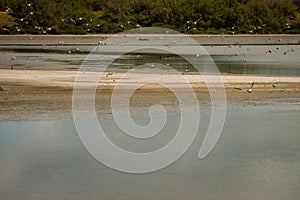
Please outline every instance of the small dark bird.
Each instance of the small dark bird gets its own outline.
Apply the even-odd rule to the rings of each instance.
[[[243,90],[241,88],[235,87],[233,88],[237,90]]]
[[[267,50],[266,54],[269,53],[271,54],[273,52],[270,48],[269,50]]]
[[[110,73],[107,73],[106,77],[113,75],[113,72],[108,72]]]

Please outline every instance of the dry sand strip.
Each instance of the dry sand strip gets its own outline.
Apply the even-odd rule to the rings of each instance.
[[[72,117],[72,95],[74,82],[77,72],[73,71],[30,70],[10,70],[0,69],[0,121],[21,120],[60,119],[68,119]],[[263,103],[269,100],[286,98],[298,101],[300,98],[300,77],[294,77],[239,75],[222,75],[226,91],[227,100],[232,104],[247,104],[254,101]],[[143,112],[139,109],[147,110],[148,106],[159,103],[165,106],[167,110],[174,112],[178,111],[178,102],[173,92],[166,88],[158,84],[146,84],[148,79],[149,80],[158,74],[142,73],[133,73],[128,76],[122,84],[129,90],[135,85],[142,82],[147,85],[135,91],[130,100],[130,106],[138,112]],[[96,95],[96,108],[100,113],[111,114],[111,95],[114,88],[124,74],[120,72],[116,72],[109,76],[104,75],[98,85]],[[200,103],[204,103],[210,101],[209,93],[203,78],[199,75],[188,74],[184,76],[192,85]],[[163,78],[172,81],[183,75],[173,74],[163,74]],[[175,85],[179,91],[184,94],[186,85],[182,84]],[[84,72],[87,78],[93,76],[98,76],[97,72]],[[255,82],[252,92],[248,94],[247,90],[253,81]],[[87,87],[91,86],[87,83]]]

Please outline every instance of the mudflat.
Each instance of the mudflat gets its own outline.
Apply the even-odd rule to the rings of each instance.
[[[1,89],[0,94],[0,121],[36,120],[59,119],[68,119],[72,117],[72,98],[74,83],[77,72],[73,71],[37,70],[16,70],[0,69],[0,85]],[[270,102],[275,99],[287,99],[291,100],[300,98],[300,77],[276,76],[246,75],[222,75],[226,93],[226,99],[230,106],[239,105],[252,105]],[[164,106],[171,112],[178,112],[179,106],[174,93],[169,89],[158,84],[146,84],[134,92],[130,100],[130,107],[137,110],[138,113],[146,113],[149,106],[158,103]],[[124,72],[114,72],[112,76],[102,77],[98,83],[95,98],[96,106],[96,110],[99,115],[111,115],[111,96],[114,89],[117,84],[124,84],[124,89],[129,91],[132,87],[144,79],[148,79],[158,74],[144,73],[131,73],[127,78],[127,83],[119,82],[120,78],[124,75]],[[191,73],[184,75],[193,88],[200,104],[210,103],[210,97],[208,89],[201,75]],[[186,85],[177,84],[178,91],[184,94]],[[178,74],[163,74],[174,80]],[[84,72],[89,76],[97,75],[98,72]],[[247,90],[251,85],[253,81],[255,83],[250,94]]]

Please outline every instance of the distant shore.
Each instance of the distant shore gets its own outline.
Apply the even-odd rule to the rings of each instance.
[[[186,35],[192,38],[196,41],[203,45],[208,44],[271,44],[300,44],[300,35],[280,34],[257,35],[253,34],[237,35],[198,35],[200,34],[192,35]],[[0,45],[11,44],[56,44],[60,41],[62,41],[66,44],[81,44],[96,44],[100,41],[104,40],[110,37],[118,35],[116,34],[89,34],[87,35],[0,35]],[[131,35],[127,34],[126,37],[142,37],[146,38],[159,37],[170,37],[179,36],[176,34],[157,34],[159,35],[147,34]],[[121,37],[125,34],[120,34]]]

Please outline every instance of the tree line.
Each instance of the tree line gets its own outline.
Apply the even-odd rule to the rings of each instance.
[[[135,28],[146,27],[161,27],[173,29],[183,33],[210,33],[221,34],[219,33],[242,34],[295,33],[300,33],[300,0],[155,0],[157,1],[149,0],[0,0],[0,33],[5,34],[16,34],[20,33],[41,34],[76,34],[99,33],[117,33]]]

